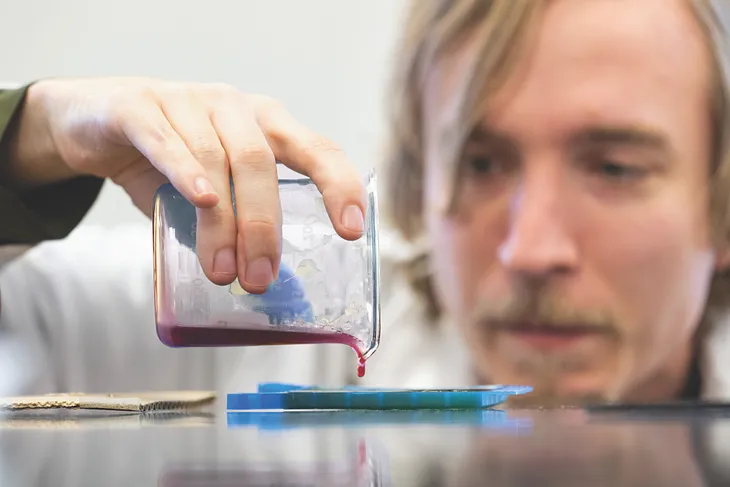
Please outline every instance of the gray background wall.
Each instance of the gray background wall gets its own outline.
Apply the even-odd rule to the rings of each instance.
[[[245,91],[266,93],[284,101],[292,113],[302,121],[340,143],[363,171],[374,165],[382,147],[383,95],[390,72],[393,47],[402,16],[404,0],[121,0],[6,0],[2,6],[2,16],[13,18],[0,29],[1,62],[0,83],[22,83],[45,77],[136,75],[182,80],[227,82]],[[140,213],[132,207],[123,191],[108,184],[85,223],[109,225],[144,221]]]

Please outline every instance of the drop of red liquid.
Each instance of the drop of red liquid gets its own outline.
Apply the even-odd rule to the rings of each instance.
[[[354,350],[358,358],[358,364],[357,373],[358,377],[365,377],[365,360],[362,355],[362,343],[352,336],[342,333],[310,332],[300,332],[242,329],[207,326],[203,327],[183,326],[175,324],[158,323],[157,330],[159,339],[168,346],[177,348],[182,347],[214,347],[249,346],[340,343],[349,346]]]

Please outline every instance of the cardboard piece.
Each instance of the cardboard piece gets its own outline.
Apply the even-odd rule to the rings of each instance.
[[[207,391],[153,391],[141,393],[70,393],[0,398],[0,411],[7,411],[49,409],[78,409],[138,412],[163,411],[176,411],[202,407],[213,402],[216,397],[215,392]]]

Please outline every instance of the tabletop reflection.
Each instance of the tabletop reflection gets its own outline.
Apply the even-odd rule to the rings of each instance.
[[[703,416],[700,410],[671,415],[594,414],[582,410],[530,411],[433,412],[324,413],[264,415],[233,418],[220,414],[188,415],[32,415],[5,417],[0,422],[0,486],[82,485],[188,487],[259,486],[459,486],[675,486],[690,487],[730,485],[725,459],[730,452],[730,419],[721,415]]]

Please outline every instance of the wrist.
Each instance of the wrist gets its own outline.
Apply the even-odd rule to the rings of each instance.
[[[7,160],[0,171],[0,178],[6,187],[20,192],[45,185],[56,183],[72,178],[76,175],[64,161],[59,152],[53,138],[51,113],[56,97],[53,80],[35,82],[27,88],[26,94],[7,132],[7,138],[3,143],[7,151]]]

